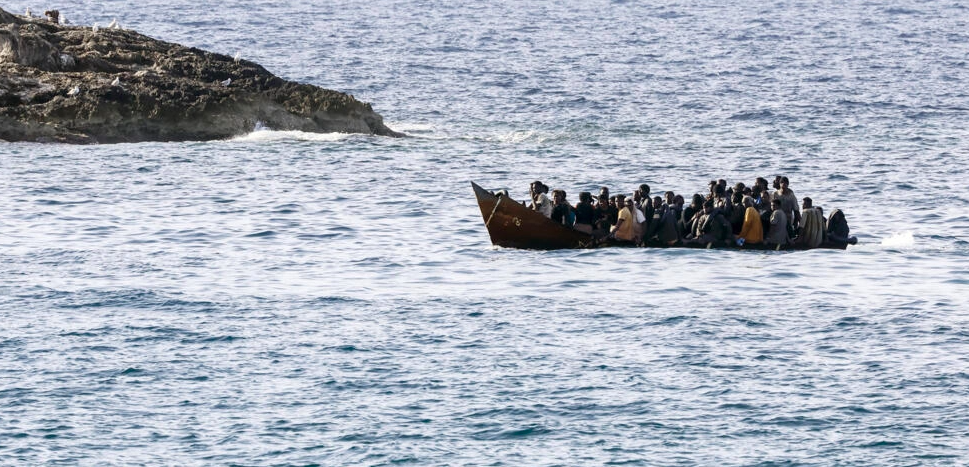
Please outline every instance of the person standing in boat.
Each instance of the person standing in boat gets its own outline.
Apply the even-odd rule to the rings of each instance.
[[[782,207],[782,201],[775,198],[772,202],[772,209],[769,228],[765,243],[772,246],[784,246],[790,243],[790,239],[788,229],[789,224],[785,213]]]
[[[532,200],[531,210],[540,212],[546,217],[550,217],[553,209],[552,202],[545,193],[547,193],[548,189],[542,182],[535,180],[530,186],[530,193]]]
[[[635,194],[636,207],[642,210],[647,224],[652,220],[654,208],[652,200],[649,195],[651,191],[649,185],[644,183],[640,185]],[[644,231],[649,225],[644,225]]]
[[[800,212],[797,198],[793,191],[789,188],[789,181],[786,176],[782,176],[778,181],[779,188],[776,192],[772,194],[772,200],[780,200],[782,204],[782,208],[787,218],[790,232],[795,232],[800,222]]]
[[[552,221],[558,223],[572,229],[575,222],[574,208],[567,202],[566,197],[567,193],[563,190],[557,189],[553,191],[553,206],[550,218]]]
[[[612,231],[611,236],[616,239],[622,241],[640,243],[642,235],[641,225],[644,220],[642,212],[636,208],[632,198],[623,198],[624,207],[619,212],[617,222]]]

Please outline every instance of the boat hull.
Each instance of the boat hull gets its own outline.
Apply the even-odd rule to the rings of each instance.
[[[631,243],[598,240],[591,235],[575,230],[554,222],[540,213],[530,209],[523,204],[507,197],[497,196],[473,182],[471,182],[487,230],[494,245],[510,248],[544,250],[589,248],[611,246],[636,246]],[[805,250],[809,248],[797,245],[789,245],[781,248],[747,244],[740,246],[733,243],[720,245],[690,244],[678,243],[674,245],[646,245],[652,248],[719,248],[741,250]],[[846,245],[826,243],[817,248],[824,249],[846,249]]]

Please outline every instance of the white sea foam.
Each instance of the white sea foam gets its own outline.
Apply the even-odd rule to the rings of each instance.
[[[333,142],[345,139],[351,135],[347,133],[318,133],[298,131],[276,131],[257,125],[256,129],[250,133],[232,138],[228,141],[239,142],[267,142],[300,141]]]
[[[396,122],[385,122],[388,127],[396,131],[410,134],[414,133],[423,134],[435,133],[435,128],[432,124],[418,123]]]
[[[911,231],[894,233],[881,241],[881,246],[891,248],[905,248],[914,246],[915,242],[913,234]]]

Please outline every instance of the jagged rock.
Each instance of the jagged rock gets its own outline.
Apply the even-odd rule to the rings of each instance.
[[[344,132],[402,136],[386,126],[372,107],[346,94],[281,79],[253,62],[161,41],[127,30],[58,25],[46,20],[12,15],[0,9],[0,140],[82,143],[201,140],[223,139],[251,131],[259,121],[271,129],[316,132]]]

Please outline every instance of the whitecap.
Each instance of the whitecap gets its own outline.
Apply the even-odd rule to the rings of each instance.
[[[911,231],[894,233],[881,241],[881,246],[891,248],[905,248],[914,246],[915,242],[913,234]]]
[[[351,135],[348,133],[318,133],[293,130],[289,131],[278,131],[257,127],[253,132],[232,138],[228,141],[237,142],[263,142],[296,141],[333,142],[345,139]]]

